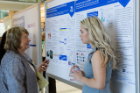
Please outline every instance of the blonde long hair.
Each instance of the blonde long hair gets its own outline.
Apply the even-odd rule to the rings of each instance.
[[[106,32],[106,29],[102,22],[99,18],[94,16],[95,17],[90,17],[85,19],[80,22],[81,25],[88,31],[90,40],[90,44],[93,48],[97,48],[95,47],[99,48],[100,54],[101,52],[102,59],[104,59],[104,61],[103,66],[107,65],[113,58],[113,67],[111,68],[115,69],[117,68],[116,65],[116,58],[113,47],[111,43],[111,42],[110,38]],[[110,60],[109,58],[110,55]]]

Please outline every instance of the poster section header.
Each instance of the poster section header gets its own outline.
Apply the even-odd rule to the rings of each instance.
[[[71,2],[59,5],[55,7],[47,9],[47,13],[46,11],[47,15],[46,13],[47,17],[48,18],[58,16],[66,14],[69,14],[72,18],[73,16],[75,11],[75,7],[73,6],[75,6],[75,2],[73,1]]]
[[[102,6],[115,3],[119,2],[124,8],[130,1],[131,0],[77,0],[76,3],[76,10],[74,11],[78,12],[86,10],[91,9]]]
[[[48,18],[62,15],[67,14],[69,14],[72,18],[75,12],[78,12],[86,10],[91,9],[102,6],[115,3],[119,2],[123,7],[127,7],[125,6],[131,1],[129,0],[79,0],[75,2],[76,1],[74,1],[67,3],[63,4],[50,8],[46,10],[47,12],[46,11],[47,15],[46,13],[47,16],[46,17]],[[75,5],[76,2],[76,7]]]

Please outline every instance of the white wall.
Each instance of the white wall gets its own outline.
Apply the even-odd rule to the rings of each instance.
[[[5,28],[4,23],[0,23],[0,38],[2,36],[5,31]]]
[[[12,20],[9,16],[8,18],[4,19],[4,24],[6,32],[9,28],[13,27],[12,26]]]

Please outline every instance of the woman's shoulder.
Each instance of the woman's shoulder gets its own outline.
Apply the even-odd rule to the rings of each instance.
[[[20,54],[17,53],[11,50],[9,51],[7,51],[5,55],[10,58],[20,58]]]
[[[7,51],[3,57],[2,59],[2,63],[3,63],[16,62],[21,60],[21,58],[19,54],[14,52],[15,51]],[[12,61],[15,60],[17,61]]]
[[[91,59],[94,60],[101,59],[101,57],[102,59],[101,54],[99,50],[96,50],[93,54]]]

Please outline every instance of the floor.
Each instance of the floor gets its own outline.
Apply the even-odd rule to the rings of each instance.
[[[81,90],[69,85],[57,80],[56,79],[56,83],[57,93],[82,93],[82,90]]]

